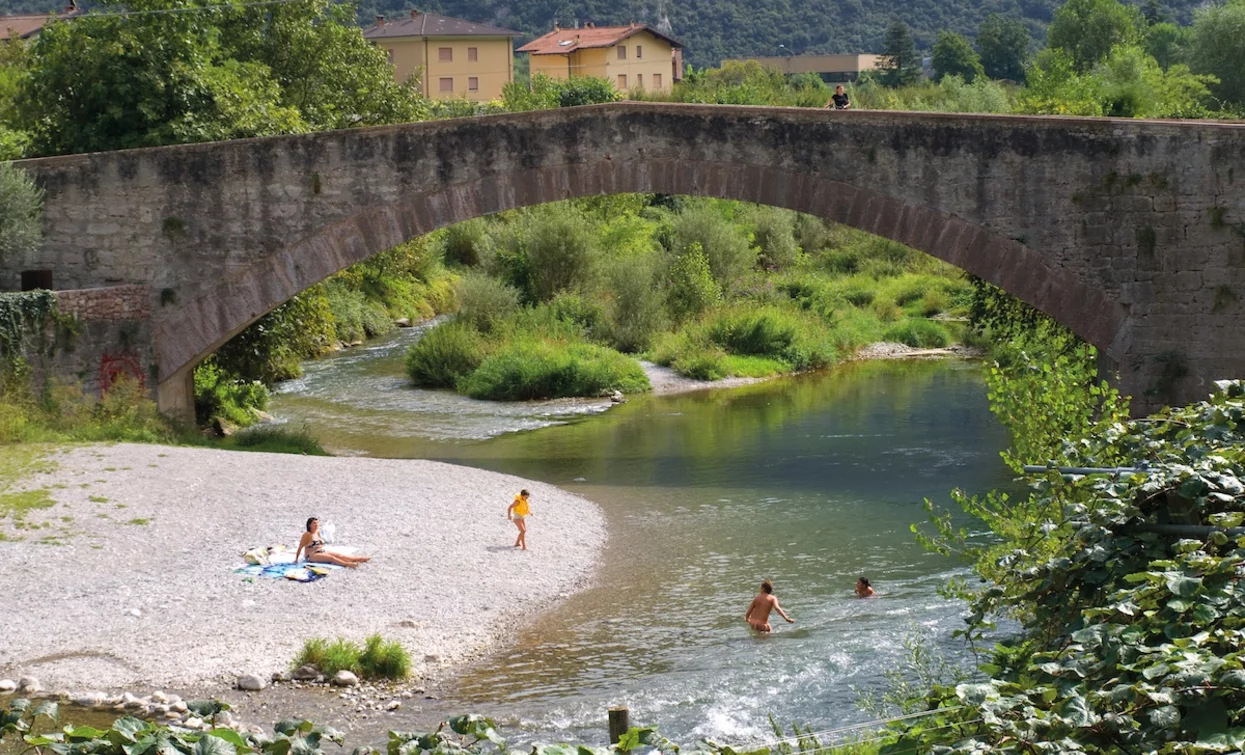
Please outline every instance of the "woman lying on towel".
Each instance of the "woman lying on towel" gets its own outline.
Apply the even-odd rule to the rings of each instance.
[[[355,568],[360,564],[369,561],[371,557],[361,556],[348,556],[328,551],[320,534],[320,526],[317,518],[313,517],[306,521],[306,531],[302,536],[294,559],[297,564],[301,555],[305,550],[307,562],[329,563],[351,568]]]

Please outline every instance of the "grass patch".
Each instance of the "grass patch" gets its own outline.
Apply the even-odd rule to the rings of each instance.
[[[34,490],[11,492],[0,494],[0,518],[11,517],[20,527],[23,523],[25,516],[34,511],[53,507],[55,503],[46,487]]]
[[[296,429],[277,425],[265,425],[240,432],[222,441],[221,446],[227,449],[260,452],[298,454],[312,456],[331,456],[320,443],[305,427]]]
[[[320,637],[308,639],[294,660],[293,667],[297,668],[304,665],[311,665],[330,678],[344,669],[364,678],[404,679],[409,675],[411,664],[409,653],[396,641],[386,641],[377,633],[366,638],[363,648],[354,642],[340,637],[332,641]]]
[[[125,522],[127,525],[140,526],[144,526],[150,524],[152,520],[149,518],[134,518]]]
[[[108,497],[94,495],[88,497],[89,501],[97,503],[105,503],[109,501]]]
[[[460,380],[478,368],[487,356],[489,348],[485,337],[466,322],[457,321],[438,326],[427,333],[408,350],[406,361],[407,372],[417,386],[432,388],[454,388]]]
[[[946,328],[934,321],[919,319],[910,319],[897,324],[886,331],[884,336],[887,341],[893,341],[917,348],[941,348],[947,346],[952,340]]]
[[[460,391],[474,398],[497,400],[529,400],[568,397],[587,397],[604,395],[616,390],[628,393],[647,391],[652,387],[637,360],[608,348],[586,343],[548,341],[531,338],[518,338],[501,346],[483,361],[477,369],[459,381],[457,386]]]

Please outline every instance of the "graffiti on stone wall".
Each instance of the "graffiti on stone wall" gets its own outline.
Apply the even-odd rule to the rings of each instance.
[[[106,354],[101,356],[99,371],[99,384],[101,392],[106,392],[119,380],[124,378],[135,381],[139,387],[145,387],[146,379],[136,356],[127,354],[112,355]]]

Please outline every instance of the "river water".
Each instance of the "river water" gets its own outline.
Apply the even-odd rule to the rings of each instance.
[[[908,526],[924,519],[923,498],[946,504],[955,486],[974,492],[1009,484],[1009,474],[997,455],[1008,439],[987,408],[980,366],[959,361],[855,363],[827,372],[744,387],[663,397],[641,396],[612,409],[591,400],[502,405],[408,387],[401,356],[419,332],[405,330],[386,340],[309,364],[305,377],[282,386],[271,409],[279,418],[306,426],[337,453],[432,458],[551,482],[597,502],[606,514],[610,537],[596,585],[536,618],[501,651],[470,668],[440,693],[442,709],[491,715],[520,740],[603,742],[606,707],[629,705],[633,723],[655,724],[674,741],[758,742],[771,738],[769,718],[824,730],[873,718],[857,706],[858,690],[884,690],[883,673],[904,661],[904,639],[919,635],[954,660],[965,652],[950,634],[962,624],[962,608],[935,593],[960,567],[917,546]],[[752,636],[741,617],[764,577],[773,579],[782,604],[798,622],[789,627],[776,616],[773,636]],[[852,585],[860,575],[868,575],[882,596],[868,601],[852,598]],[[529,537],[539,547],[538,518]]]

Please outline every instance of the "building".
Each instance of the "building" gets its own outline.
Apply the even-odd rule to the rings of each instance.
[[[520,47],[517,51],[530,54],[530,74],[543,73],[553,78],[564,79],[574,76],[592,76],[607,79],[624,93],[634,89],[653,91],[670,91],[682,75],[682,44],[644,24],[633,24],[626,26],[596,27],[589,23],[582,28],[555,30]]]
[[[416,76],[419,88],[426,97],[441,99],[464,98],[475,101],[487,101],[501,98],[504,86],[513,80],[513,39],[522,35],[518,32],[439,15],[412,11],[409,18],[391,21],[379,16],[375,25],[364,30],[364,37],[386,51],[397,81],[404,82]]]
[[[71,4],[62,14],[31,14],[0,16],[0,42],[5,42],[11,39],[28,39],[36,35],[48,24],[55,20],[64,20],[78,15],[79,11],[75,4]]]
[[[839,83],[855,81],[863,71],[876,69],[883,66],[884,56],[873,54],[825,54],[823,55],[801,55],[766,57],[754,57],[729,60],[722,63],[753,61],[786,74],[797,74],[812,73],[818,75],[828,83]]]

